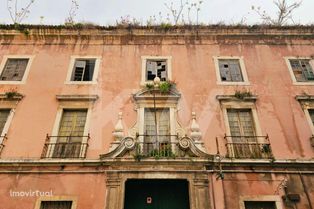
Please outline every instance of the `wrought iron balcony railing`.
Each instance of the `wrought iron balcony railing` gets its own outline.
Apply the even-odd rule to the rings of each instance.
[[[168,158],[175,157],[177,152],[179,151],[178,144],[178,136],[176,135],[137,135],[137,143],[136,154],[145,157],[166,158]],[[142,138],[143,139],[139,140],[141,136]]]
[[[227,140],[227,153],[228,151],[227,157],[234,158],[240,158],[261,159],[269,159],[273,158],[271,147],[269,142],[268,135],[266,136],[227,136],[223,137]]]
[[[46,141],[42,154],[41,158],[85,158],[88,146],[88,142],[91,136],[49,136],[47,135]]]
[[[1,141],[0,146],[0,156],[2,152],[2,150],[3,150],[5,146],[4,143],[7,138],[6,134],[2,136],[0,136],[0,143]]]

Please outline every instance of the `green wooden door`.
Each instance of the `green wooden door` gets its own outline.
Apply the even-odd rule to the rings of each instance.
[[[148,180],[129,180],[126,182],[125,189],[124,209],[189,209],[189,203],[188,182],[185,180]]]

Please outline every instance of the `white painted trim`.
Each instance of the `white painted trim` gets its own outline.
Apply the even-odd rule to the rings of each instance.
[[[310,64],[313,70],[314,70],[314,68],[313,59],[310,57],[294,57],[290,56],[292,57],[284,57],[286,63],[289,71],[290,76],[292,80],[293,85],[302,85],[306,86],[310,85],[314,85],[314,81],[303,82],[297,81],[293,72],[292,68],[290,64],[290,60],[293,59],[301,60],[304,59],[308,59],[310,60]]]
[[[1,106],[1,109],[10,109],[10,112],[5,123],[4,127],[0,136],[4,136],[5,135],[7,134],[11,123],[14,115],[15,113],[15,108],[2,108]],[[0,144],[2,144],[3,143],[5,139],[2,137],[0,139]]]
[[[52,197],[44,196],[46,197],[42,196],[44,197],[39,197],[36,201],[36,203],[34,209],[40,209],[41,207],[41,202],[44,201],[72,201],[72,204],[71,209],[76,209],[77,207],[77,197],[71,196],[50,196]]]
[[[250,82],[249,82],[247,73],[245,65],[243,56],[213,56],[214,63],[217,80],[217,84],[220,85],[250,85]],[[242,74],[243,80],[244,81],[238,82],[222,81],[221,79],[219,65],[219,60],[225,60],[223,59],[234,60],[239,60],[240,68]]]
[[[253,118],[254,126],[256,133],[257,136],[262,136],[262,133],[260,124],[258,118],[257,110],[256,106],[254,102],[248,102],[250,101],[245,102],[241,101],[237,102],[238,101],[229,101],[225,102],[221,102],[221,104],[224,120],[226,129],[226,133],[227,135],[231,135],[231,134],[228,117],[227,113],[227,109],[251,109]]]
[[[82,56],[74,55],[76,56],[71,56],[66,79],[65,84],[85,85],[93,84],[97,84],[98,75],[100,67],[101,59],[103,57],[99,56]],[[96,59],[95,62],[95,66],[92,81],[71,81],[72,73],[74,69],[75,60],[77,59]]]
[[[281,197],[277,195],[251,195],[249,196],[240,196],[239,199],[239,208],[242,209],[246,209],[245,206],[245,201],[260,201],[260,202],[264,201],[268,201],[275,202],[276,208],[277,209],[283,209],[283,206]]]
[[[302,102],[300,103],[304,112],[305,116],[306,119],[310,127],[312,133],[314,136],[314,129],[313,122],[310,116],[309,111],[311,109],[313,109],[314,111],[314,101],[312,102]]]
[[[25,84],[30,70],[30,68],[32,64],[33,60],[35,56],[33,55],[6,55],[5,57],[4,55],[1,63],[0,66],[0,75],[1,75],[4,68],[8,59],[28,59],[28,61],[23,77],[21,81],[7,81],[9,80],[4,81],[0,80],[0,84],[10,84],[14,85],[21,84]]]
[[[172,80],[172,57],[170,56],[141,56],[142,63],[141,80],[141,85],[143,86],[148,82],[152,82],[150,81],[146,81],[146,61],[149,60],[166,60],[167,64],[167,76],[168,80]]]

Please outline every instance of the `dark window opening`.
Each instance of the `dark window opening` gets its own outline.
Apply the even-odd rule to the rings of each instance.
[[[276,207],[275,202],[271,201],[245,201],[245,209],[276,209]]]
[[[94,59],[76,59],[75,62],[73,71],[71,81],[92,81],[95,67],[95,64],[96,60]]]
[[[41,201],[41,205],[40,209],[71,209],[72,207],[72,201]]]

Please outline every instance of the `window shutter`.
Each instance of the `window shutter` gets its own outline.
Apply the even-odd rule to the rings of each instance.
[[[28,63],[28,59],[8,59],[5,66],[3,71],[1,75],[1,80],[14,81],[21,81],[23,77]]]

